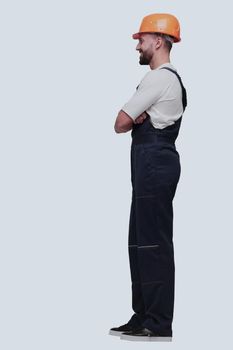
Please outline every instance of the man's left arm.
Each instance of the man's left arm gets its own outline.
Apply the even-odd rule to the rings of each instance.
[[[144,122],[144,120],[149,116],[144,112],[140,115],[134,120],[126,113],[122,110],[120,110],[116,119],[115,125],[114,128],[117,134],[118,133],[123,133],[128,131],[132,129],[133,124],[140,124]]]
[[[123,133],[128,131],[132,129],[134,122],[132,118],[126,113],[122,110],[120,110],[116,119],[114,127],[116,133]]]
[[[149,72],[144,78],[139,85],[137,89],[131,98],[122,108],[118,114],[115,124],[114,128],[117,133],[121,133],[126,132],[132,129],[134,123],[142,123],[147,115],[146,112],[149,107],[158,101],[163,92],[167,90],[169,86],[170,81],[167,80],[164,71],[160,70],[155,72]],[[171,75],[168,75],[169,80]]]

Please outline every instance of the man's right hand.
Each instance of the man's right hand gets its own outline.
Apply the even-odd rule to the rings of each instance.
[[[148,114],[144,112],[136,118],[134,122],[136,124],[140,124],[144,122],[144,121],[148,116]]]

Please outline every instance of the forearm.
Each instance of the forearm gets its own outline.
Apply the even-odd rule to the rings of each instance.
[[[114,127],[116,133],[124,133],[132,129],[133,125],[133,121],[131,117],[128,115],[122,110],[120,110],[116,119]]]
[[[131,130],[132,130],[133,124],[128,126],[121,127],[117,127],[115,123],[115,125],[114,128],[116,133],[125,133]]]
[[[121,111],[120,111],[117,118],[115,122],[114,129],[116,133],[125,133],[131,130],[132,130],[134,124],[140,124],[144,122],[148,115],[144,112],[134,120],[128,115],[125,112]]]

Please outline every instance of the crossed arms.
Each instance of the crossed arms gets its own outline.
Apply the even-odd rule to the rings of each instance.
[[[115,122],[114,129],[116,133],[123,133],[127,132],[132,129],[134,123],[135,124],[141,124],[145,120],[148,115],[144,112],[135,119],[135,121],[126,113],[122,110],[119,111],[121,112],[119,112]]]

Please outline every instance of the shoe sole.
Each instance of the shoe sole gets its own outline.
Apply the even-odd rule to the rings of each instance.
[[[158,342],[170,342],[172,341],[172,337],[158,336],[140,336],[126,335],[122,334],[120,337],[121,340],[136,341],[153,342],[153,341]]]
[[[117,336],[121,336],[123,332],[122,330],[122,332],[118,331],[110,330],[109,333],[109,335]]]

